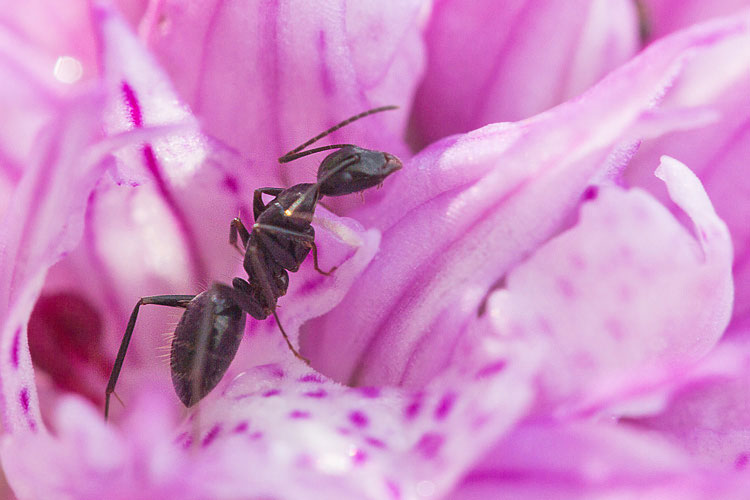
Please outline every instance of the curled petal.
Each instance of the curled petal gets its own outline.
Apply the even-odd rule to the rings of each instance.
[[[355,215],[384,230],[380,253],[339,308],[311,324],[309,335],[319,335],[308,354],[314,365],[337,380],[358,384],[398,384],[418,386],[444,367],[447,355],[487,294],[518,262],[568,225],[589,183],[604,171],[617,172],[631,156],[633,140],[685,126],[673,120],[661,120],[661,128],[654,127],[652,110],[682,71],[688,71],[693,56],[735,43],[748,35],[748,23],[743,19],[713,25],[664,40],[609,76],[584,96],[525,122],[492,125],[462,136],[445,139],[422,152],[394,176],[390,189],[380,204]],[[685,111],[669,108],[665,114]]]
[[[583,205],[578,225],[543,246],[527,261],[508,274],[506,289],[499,292],[488,308],[502,334],[525,335],[540,334],[550,339],[554,354],[544,366],[543,384],[549,398],[591,398],[613,379],[621,378],[639,380],[644,367],[678,368],[706,354],[722,335],[728,322],[732,304],[731,245],[727,228],[716,215],[699,181],[684,165],[666,156],[655,174],[664,180],[673,199],[695,223],[696,237],[692,237],[667,210],[644,193],[637,190],[625,192],[617,188],[601,189],[595,200]]]

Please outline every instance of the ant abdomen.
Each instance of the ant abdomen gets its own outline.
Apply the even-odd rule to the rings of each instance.
[[[185,406],[189,407],[198,402],[216,386],[228,368],[237,351],[244,332],[245,316],[233,299],[231,289],[224,285],[216,284],[208,290],[196,296],[188,305],[175,330],[171,348],[171,369],[173,386],[179,398]]]

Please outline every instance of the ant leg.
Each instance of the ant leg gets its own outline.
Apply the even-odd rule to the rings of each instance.
[[[110,396],[114,391],[131,338],[134,329],[140,306],[148,304],[174,307],[187,308],[188,303],[196,296],[192,295],[159,295],[155,296],[141,297],[133,309],[114,364],[110,376],[105,393],[105,403],[104,416],[106,421],[108,419]]]
[[[244,255],[244,248],[246,248],[248,239],[250,234],[238,216],[233,219],[230,224],[230,228],[229,243],[233,246],[239,251],[241,255]],[[237,243],[238,234],[242,242],[242,249]]]
[[[258,256],[258,248],[254,246],[250,246],[248,254],[251,259],[251,264],[255,275],[260,282],[263,291],[269,304],[273,304],[271,311],[275,318],[284,338],[286,341],[289,348],[295,356],[309,364],[309,361],[305,358],[301,356],[291,343],[286,333],[278,319],[275,309],[276,299],[272,292],[269,279],[265,269],[262,264]]]
[[[330,270],[326,272],[320,269],[318,262],[318,252],[316,244],[314,242],[311,242],[314,265],[314,269],[320,273],[326,276],[330,275],[334,271],[336,270],[338,266],[333,266]]]
[[[283,188],[275,188],[268,187],[264,188],[259,188],[254,191],[253,202],[253,214],[256,221],[259,216],[268,206],[262,202],[262,194],[267,194],[275,197],[283,191]]]
[[[283,336],[289,348],[296,357],[304,362],[309,365],[310,361],[306,358],[301,355],[294,347],[291,343],[289,339],[287,334],[283,328],[281,324],[278,316],[275,310],[273,310],[272,313]]]

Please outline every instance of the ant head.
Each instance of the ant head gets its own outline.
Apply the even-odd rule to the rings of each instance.
[[[318,170],[318,184],[321,195],[330,196],[339,196],[361,191],[381,184],[388,175],[402,168],[402,162],[396,157],[388,153],[370,150],[351,145],[347,145],[325,157]]]

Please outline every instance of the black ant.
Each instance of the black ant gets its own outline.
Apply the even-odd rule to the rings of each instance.
[[[351,144],[337,144],[304,150],[309,146],[329,134],[355,121],[372,114],[397,108],[385,106],[366,111],[341,122],[280,157],[278,161],[283,164],[314,153],[334,149],[320,164],[316,182],[298,184],[288,188],[262,188],[255,190],[253,200],[254,224],[249,232],[239,217],[231,220],[229,242],[244,254],[243,266],[249,279],[233,278],[231,287],[222,283],[214,283],[208,290],[196,295],[159,295],[140,298],[133,309],[106,388],[104,416],[108,418],[110,398],[115,388],[141,305],[149,304],[185,308],[184,312],[176,328],[171,347],[171,376],[176,393],[185,407],[191,407],[203,398],[218,384],[237,352],[244,330],[246,313],[261,321],[272,314],[289,348],[295,356],[307,362],[292,345],[276,314],[277,299],[286,293],[289,279],[287,271],[296,272],[312,249],[315,270],[327,276],[336,269],[324,271],[319,268],[312,221],[315,207],[322,196],[339,196],[361,191],[381,184],[388,175],[403,167],[401,161],[391,154],[361,148]],[[275,196],[267,205],[262,201],[263,194]],[[243,246],[238,246],[238,236]]]

